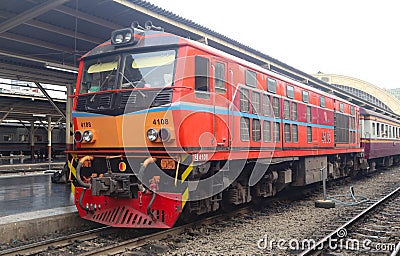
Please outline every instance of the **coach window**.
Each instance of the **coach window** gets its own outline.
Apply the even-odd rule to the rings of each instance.
[[[264,124],[263,127],[263,134],[264,142],[271,142],[271,122],[265,120],[263,124]]]
[[[240,88],[240,111],[243,112],[249,112],[250,108],[249,95],[249,90],[242,88]]]
[[[270,116],[271,114],[271,105],[269,95],[265,95],[264,93],[263,98],[263,114],[266,116]]]
[[[245,117],[241,117],[240,126],[240,137],[242,141],[249,141],[250,135],[250,119]]]
[[[307,141],[308,143],[312,143],[312,127],[308,126],[307,129]]]
[[[379,137],[381,136],[379,130],[379,123],[376,123],[376,136]]]
[[[256,87],[257,82],[256,77],[256,72],[255,72],[251,70],[246,70],[245,79],[246,85],[254,87]]]
[[[215,76],[214,80],[215,92],[218,93],[225,93],[226,89],[225,76],[225,66],[223,63],[217,62],[215,64]]]
[[[376,129],[375,131],[376,127],[375,129],[375,124],[373,121],[372,126],[372,135],[375,136],[376,134]]]
[[[302,94],[302,101],[306,103],[310,102],[309,101],[309,92],[307,91],[303,91]]]
[[[40,135],[35,135],[34,137],[34,141],[37,142],[42,142],[43,140],[42,136]]]
[[[13,134],[5,134],[7,135],[3,135],[3,141],[12,141],[13,139]]]
[[[195,56],[195,90],[197,91],[204,92],[208,92],[209,90],[209,84],[208,80],[209,74],[209,60],[206,58],[198,56]]]
[[[274,116],[275,118],[279,118],[280,116],[280,102],[279,98],[275,97],[273,97],[273,108]]]
[[[294,97],[294,87],[290,85],[287,84],[286,88],[287,92],[287,97],[293,99]]]
[[[260,120],[258,119],[253,119],[252,124],[252,140],[255,141],[260,141],[261,139],[261,127]]]
[[[276,122],[274,124],[274,142],[279,142],[280,140],[280,123]]]
[[[275,79],[269,78],[267,80],[267,91],[272,93],[276,93],[277,86],[276,81]]]
[[[252,94],[252,100],[253,114],[260,114],[260,93],[256,92],[253,91]]]
[[[297,143],[298,141],[298,126],[294,124],[292,126],[292,139],[294,143]]]
[[[298,117],[297,116],[297,104],[296,102],[292,102],[292,109],[291,107],[292,113],[292,120],[296,121]]]
[[[19,135],[19,141],[22,142],[27,142],[28,140],[29,135],[24,134],[20,134],[22,135]]]
[[[320,97],[320,106],[324,108],[326,105],[325,101],[325,97],[321,96]]]
[[[285,142],[291,142],[291,137],[290,124],[284,124],[284,130]]]
[[[311,106],[307,106],[306,111],[306,118],[308,123],[311,123],[312,121],[312,111]]]
[[[345,104],[341,103],[339,105],[340,112],[342,112],[343,114],[344,110],[344,105]]]
[[[288,100],[284,100],[284,119],[290,119],[290,102]]]

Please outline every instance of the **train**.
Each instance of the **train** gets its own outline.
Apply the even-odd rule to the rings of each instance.
[[[10,123],[2,123],[0,126],[0,156],[21,155],[31,155],[30,130],[30,124]],[[47,136],[47,131],[43,126],[39,126],[35,128],[34,141],[34,151],[37,158],[43,158],[47,157],[48,147]],[[52,150],[55,155],[63,155],[65,150],[65,141],[66,133],[64,128],[57,126],[52,130]]]
[[[82,56],[73,100],[74,148],[68,151],[71,185],[79,215],[84,219],[116,227],[133,228],[172,228],[179,219],[188,221],[197,216],[218,211],[227,211],[261,198],[272,197],[285,188],[306,186],[323,180],[322,170],[326,169],[326,179],[334,179],[372,170],[378,165],[388,165],[398,162],[400,126],[398,122],[373,112],[364,110],[350,102],[216,49],[204,43],[180,37],[148,24],[144,28],[137,25],[113,31],[110,39]]]

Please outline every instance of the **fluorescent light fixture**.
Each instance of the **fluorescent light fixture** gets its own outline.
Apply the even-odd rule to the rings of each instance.
[[[46,115],[44,114],[32,114],[33,117],[46,117]]]
[[[46,68],[55,70],[65,72],[73,73],[77,74],[78,73],[78,69],[74,67],[64,65],[46,64],[45,66]]]

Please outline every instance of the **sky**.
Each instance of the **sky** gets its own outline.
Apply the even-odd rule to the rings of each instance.
[[[309,74],[320,72],[328,74],[335,74],[344,75],[360,79],[385,89],[400,88],[398,65],[400,58],[400,11],[399,4],[394,0],[371,1],[363,0],[257,0],[236,1],[232,0],[149,0],[147,1],[208,28],[237,41]]]

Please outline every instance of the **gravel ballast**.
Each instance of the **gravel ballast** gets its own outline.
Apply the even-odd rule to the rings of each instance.
[[[268,207],[243,216],[239,216],[218,224],[210,226],[204,226],[172,238],[161,241],[155,241],[148,244],[166,245],[169,249],[157,255],[284,255],[295,254],[296,250],[290,250],[297,246],[297,241],[301,242],[305,239],[318,239],[321,235],[340,226],[340,222],[345,220],[349,213],[354,210],[356,206],[336,206],[336,208],[324,209],[314,207],[315,200],[322,199],[322,189],[321,192],[297,201],[279,201]],[[371,199],[379,199],[390,188],[400,184],[399,167],[377,172],[370,177],[359,180],[353,180],[334,185],[327,191],[329,196],[349,193],[349,187],[353,186],[356,194],[365,196]]]

